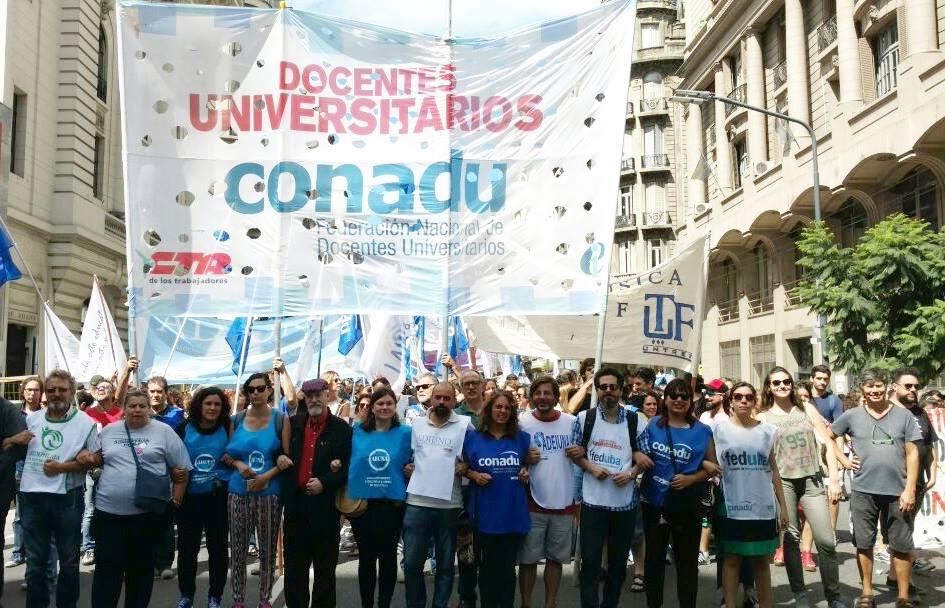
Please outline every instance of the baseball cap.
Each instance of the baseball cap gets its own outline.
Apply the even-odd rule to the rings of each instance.
[[[716,393],[724,392],[727,388],[723,380],[717,378],[710,381],[705,384],[706,389],[711,392]]]
[[[311,379],[303,382],[300,390],[304,393],[315,393],[324,391],[328,389],[328,385],[327,382],[321,379]]]
[[[91,378],[89,386],[93,388],[97,386],[100,383],[106,380],[106,378],[100,374],[96,374]]]

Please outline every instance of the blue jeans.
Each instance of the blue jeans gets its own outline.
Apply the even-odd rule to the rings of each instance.
[[[432,608],[447,608],[452,591],[454,575],[454,558],[456,543],[455,522],[461,509],[441,509],[408,505],[405,513],[403,525],[405,572],[405,591],[407,608],[426,608],[426,590],[423,572],[423,568],[431,543],[435,548],[435,553],[438,559],[434,583],[434,593]]]
[[[94,502],[95,482],[90,473],[86,473],[84,511],[81,525],[82,541],[81,552],[94,551],[95,547],[95,541],[91,531],[91,524],[94,511]]]
[[[26,552],[27,608],[47,608],[50,601],[50,588],[47,569],[50,555],[50,542],[55,541],[59,556],[59,574],[56,586],[56,607],[61,608],[75,608],[79,597],[79,559],[81,539],[81,524],[84,507],[84,487],[80,486],[63,494],[21,492],[18,497],[22,504],[22,518],[24,530],[24,547]]]

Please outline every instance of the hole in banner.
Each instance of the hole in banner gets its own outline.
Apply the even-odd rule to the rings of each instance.
[[[314,228],[316,224],[315,220],[312,218],[302,218],[301,222],[304,228],[310,230]]]
[[[266,103],[265,105],[265,100],[261,98],[259,98],[254,101],[254,106],[257,110],[261,110],[265,109]]]
[[[140,51],[136,51],[135,56],[138,60],[143,60],[146,58],[147,54],[146,52],[139,50]]]
[[[167,73],[171,73],[175,70],[173,64],[168,63],[164,63],[162,67],[163,71]]]
[[[182,206],[188,207],[195,202],[195,197],[193,193],[189,191],[182,191],[175,196],[175,201]]]
[[[270,141],[268,138],[263,138],[260,140],[260,144],[264,147],[266,147],[269,145]]]
[[[595,97],[595,99],[599,102],[603,101],[605,98],[605,94],[603,93],[598,93]]]
[[[208,189],[208,193],[212,196],[221,195],[226,191],[226,183],[221,181],[215,181],[210,184]]]
[[[247,237],[251,239],[258,239],[261,235],[261,229],[254,227],[247,230]]]
[[[161,238],[155,229],[150,229],[145,231],[143,237],[146,244],[152,247],[155,247],[161,243]]]
[[[588,117],[583,121],[586,127],[590,128],[594,123],[596,119],[592,117]]]
[[[316,149],[319,145],[319,142],[316,140],[310,140],[305,144],[308,149],[312,150]]]
[[[190,237],[187,233],[182,233],[178,235],[178,241],[182,243],[186,243],[190,241]]]
[[[239,134],[232,127],[229,128],[220,135],[220,139],[225,143],[232,144],[238,141]]]
[[[266,187],[264,182],[260,181],[254,184],[253,188],[255,192],[260,193],[264,192]]]
[[[330,264],[333,260],[333,256],[329,253],[325,252],[318,252],[318,260],[322,263],[326,265]]]
[[[265,63],[266,62],[262,59],[257,59],[256,62],[256,66],[260,68],[264,67]]]
[[[559,219],[563,217],[567,210],[564,206],[558,206],[554,207],[554,212]]]
[[[591,232],[585,235],[585,239],[588,244],[592,244],[594,241],[594,234],[595,233]]]
[[[217,230],[213,232],[213,238],[220,242],[224,242],[228,241],[230,237],[228,232],[224,230]]]
[[[573,280],[569,279],[568,279],[561,281],[561,286],[564,291],[568,291],[572,288],[573,284]]]
[[[566,243],[560,243],[556,248],[557,252],[563,255],[566,255],[568,251],[568,244]]]
[[[347,255],[352,263],[357,265],[363,263],[364,259],[363,255],[357,252],[353,252]]]
[[[250,275],[253,271],[253,267],[251,266],[244,266],[241,270],[241,274],[245,276]]]
[[[150,135],[146,135],[142,137],[141,141],[141,145],[144,147],[148,147],[152,144],[152,139]]]
[[[584,203],[583,207],[586,211],[590,211],[591,210],[593,206],[591,202],[589,201],[588,201]]]
[[[553,176],[556,178],[560,178],[563,174],[565,170],[561,167],[556,167],[552,169]]]
[[[153,108],[156,113],[161,114],[165,113],[169,107],[168,101],[161,99],[154,103]]]
[[[586,163],[586,165],[589,170],[593,169],[594,163],[593,159],[589,159]]]
[[[176,126],[173,131],[173,135],[175,139],[179,140],[183,140],[187,137],[188,133],[187,129],[181,126]]]
[[[240,82],[236,80],[229,80],[224,83],[224,91],[227,93],[234,93],[240,86]]]
[[[224,53],[234,57],[240,54],[242,50],[242,45],[238,42],[234,41],[229,43],[224,46]]]

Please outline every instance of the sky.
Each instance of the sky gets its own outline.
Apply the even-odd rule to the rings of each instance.
[[[531,24],[545,22],[581,12],[600,5],[600,0],[453,0],[453,36],[458,37],[486,37],[518,29]],[[376,0],[289,0],[288,6],[294,9],[310,11],[324,15],[371,23],[399,30],[439,35],[445,35],[447,31],[449,0],[399,0],[383,3]],[[382,4],[395,10],[379,11]]]

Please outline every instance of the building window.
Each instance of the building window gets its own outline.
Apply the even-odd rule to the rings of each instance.
[[[775,365],[775,336],[772,334],[755,337],[750,338],[751,381],[754,386],[758,387],[762,386],[766,377],[769,372]]]
[[[657,72],[650,72],[644,77],[643,92],[643,99],[657,99],[662,97],[662,88],[663,82],[662,75]]]
[[[635,241],[619,241],[614,243],[612,258],[611,274],[632,274],[636,272],[636,266],[634,252]]]
[[[748,175],[749,167],[749,159],[747,153],[747,146],[744,138],[734,143],[733,143],[734,167],[733,184],[736,189],[741,188],[743,184],[743,177]]]
[[[741,370],[740,341],[736,340],[719,343],[720,363],[720,373],[723,378],[736,379],[742,377]]]
[[[840,243],[842,247],[847,248],[855,247],[865,232],[867,228],[868,219],[865,211],[861,205],[855,201],[851,200],[845,203],[838,213],[840,224]]]
[[[107,102],[107,76],[108,68],[107,45],[107,40],[105,36],[104,28],[100,27],[98,44],[97,89],[97,98],[104,103]]]
[[[23,177],[25,172],[26,151],[27,105],[28,98],[25,93],[14,90],[12,113],[11,136],[11,152],[9,169],[13,174]]]
[[[663,153],[663,135],[661,125],[655,123],[644,125],[644,156],[655,156]]]
[[[733,302],[738,300],[738,272],[735,264],[731,260],[727,259],[722,262],[722,275],[724,298],[725,302]]]
[[[92,187],[94,198],[103,199],[104,173],[105,147],[105,138],[101,135],[96,135],[94,140],[93,179]]]
[[[665,212],[665,193],[664,184],[660,181],[650,181],[645,183],[645,210],[651,214],[659,214]]]
[[[647,239],[647,253],[648,269],[652,269],[662,264],[665,259],[665,243],[663,239]]]
[[[660,33],[660,24],[657,22],[653,22],[649,23],[641,23],[641,49],[652,48],[661,46]]]
[[[813,346],[809,338],[798,338],[786,341],[797,364],[797,380],[802,381],[810,380],[811,375],[811,369],[813,365]]]
[[[905,215],[913,218],[927,221],[934,230],[938,230],[941,224],[938,213],[937,204],[938,199],[936,178],[928,169],[915,169],[893,187],[892,192],[896,194],[898,199],[898,206]]]
[[[625,216],[630,216],[633,214],[632,191],[630,188],[621,188],[620,191],[618,207],[618,215]]]
[[[877,96],[883,96],[897,88],[897,71],[899,60],[899,44],[897,23],[895,19],[889,26],[877,34],[873,42],[874,58],[876,69],[876,76]]]
[[[771,264],[769,255],[766,247],[761,244],[757,244],[753,251],[754,264],[758,289],[758,293],[763,296],[768,297],[773,293],[773,282],[771,278]]]

